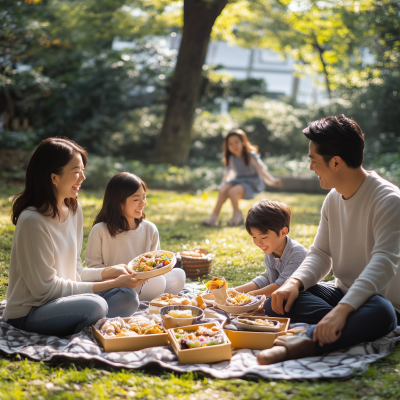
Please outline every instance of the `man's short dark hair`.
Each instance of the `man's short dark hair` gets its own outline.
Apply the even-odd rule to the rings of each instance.
[[[291,219],[291,211],[288,205],[284,203],[267,199],[262,199],[252,205],[247,214],[245,225],[246,229],[251,236],[252,234],[251,229],[253,228],[265,234],[268,231],[274,231],[279,236],[281,229],[287,227],[289,232]]]
[[[364,134],[358,124],[353,120],[342,114],[337,116],[331,116],[312,122],[308,127],[303,130],[304,135],[310,140],[315,143],[317,154],[321,155],[327,164],[334,156],[338,156],[351,168],[357,168],[361,166],[363,162],[364,150]]]

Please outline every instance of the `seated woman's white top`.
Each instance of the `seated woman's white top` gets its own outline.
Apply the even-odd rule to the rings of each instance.
[[[144,253],[160,249],[159,233],[156,226],[151,222],[143,220],[135,230],[131,230],[117,234],[114,238],[111,236],[105,223],[99,223],[95,225],[90,233],[86,249],[85,259],[88,267],[93,268],[102,268],[119,264],[127,264],[136,257]],[[186,277],[185,272],[181,269],[175,268],[167,274],[149,279],[145,284],[133,289],[138,293],[140,301],[149,301],[165,292],[177,294],[183,289]]]
[[[93,293],[93,281],[101,281],[101,273],[104,268],[91,269],[83,268],[80,256],[83,237],[83,218],[81,206],[79,204],[76,213],[70,211],[66,220],[61,223],[50,217],[42,215],[33,208],[24,210],[19,217],[14,234],[9,269],[9,284],[7,292],[7,302],[4,314],[6,318],[19,318],[27,315],[33,306],[40,306],[58,298],[83,293]]]
[[[143,220],[135,230],[131,230],[119,233],[114,237],[110,236],[106,223],[101,222],[93,226],[92,230],[89,235],[85,256],[86,263],[89,268],[102,268],[119,264],[128,264],[134,258],[144,253],[161,249],[160,248],[159,234],[156,225],[149,221]]]

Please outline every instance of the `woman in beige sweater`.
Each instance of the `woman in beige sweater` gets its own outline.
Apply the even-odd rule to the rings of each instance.
[[[13,240],[9,270],[9,284],[7,294],[7,302],[4,314],[10,324],[17,328],[38,333],[63,336],[73,334],[105,317],[127,317],[133,314],[138,306],[138,298],[134,288],[141,285],[143,281],[135,279],[135,273],[131,273],[122,265],[91,269],[83,268],[80,256],[83,237],[83,218],[81,208],[77,201],[78,193],[81,183],[85,180],[84,171],[87,164],[87,155],[84,149],[72,141],[58,138],[48,138],[41,143],[34,153],[27,168],[25,190],[15,196],[12,211],[12,220],[16,227]]]

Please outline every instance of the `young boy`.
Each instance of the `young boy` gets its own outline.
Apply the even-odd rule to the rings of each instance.
[[[255,203],[248,212],[245,224],[247,232],[253,237],[253,241],[255,245],[262,249],[265,254],[265,261],[266,269],[264,273],[256,277],[250,282],[236,288],[237,291],[245,293],[251,292],[254,295],[264,295],[268,297],[284,283],[297,269],[305,258],[307,252],[306,248],[296,241],[290,239],[288,235],[290,227],[291,217],[291,212],[289,206],[281,202],[264,199]]]

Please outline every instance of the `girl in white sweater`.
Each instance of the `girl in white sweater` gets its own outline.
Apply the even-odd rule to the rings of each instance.
[[[80,256],[83,237],[83,219],[82,210],[77,201],[78,192],[81,184],[85,179],[84,172],[87,162],[87,155],[84,149],[72,141],[58,138],[48,138],[41,143],[34,153],[27,168],[25,190],[15,196],[12,211],[12,221],[16,226],[13,240],[9,270],[9,282],[4,316],[13,327],[42,334],[63,336],[75,333],[105,317],[128,317],[136,311],[139,303],[137,295],[133,289],[144,281],[135,279],[135,273],[130,273],[122,266],[102,267],[94,269],[83,268]]]
[[[144,253],[160,249],[159,233],[156,226],[145,219],[144,209],[146,205],[146,185],[139,177],[134,174],[126,172],[121,172],[113,177],[107,185],[101,210],[95,219],[92,230],[89,235],[85,256],[86,263],[89,268],[104,268],[110,266],[117,266],[124,267],[134,258]],[[167,274],[150,279],[135,289],[141,301],[150,301],[164,292],[178,294],[184,287],[186,276],[182,269],[174,269]]]

